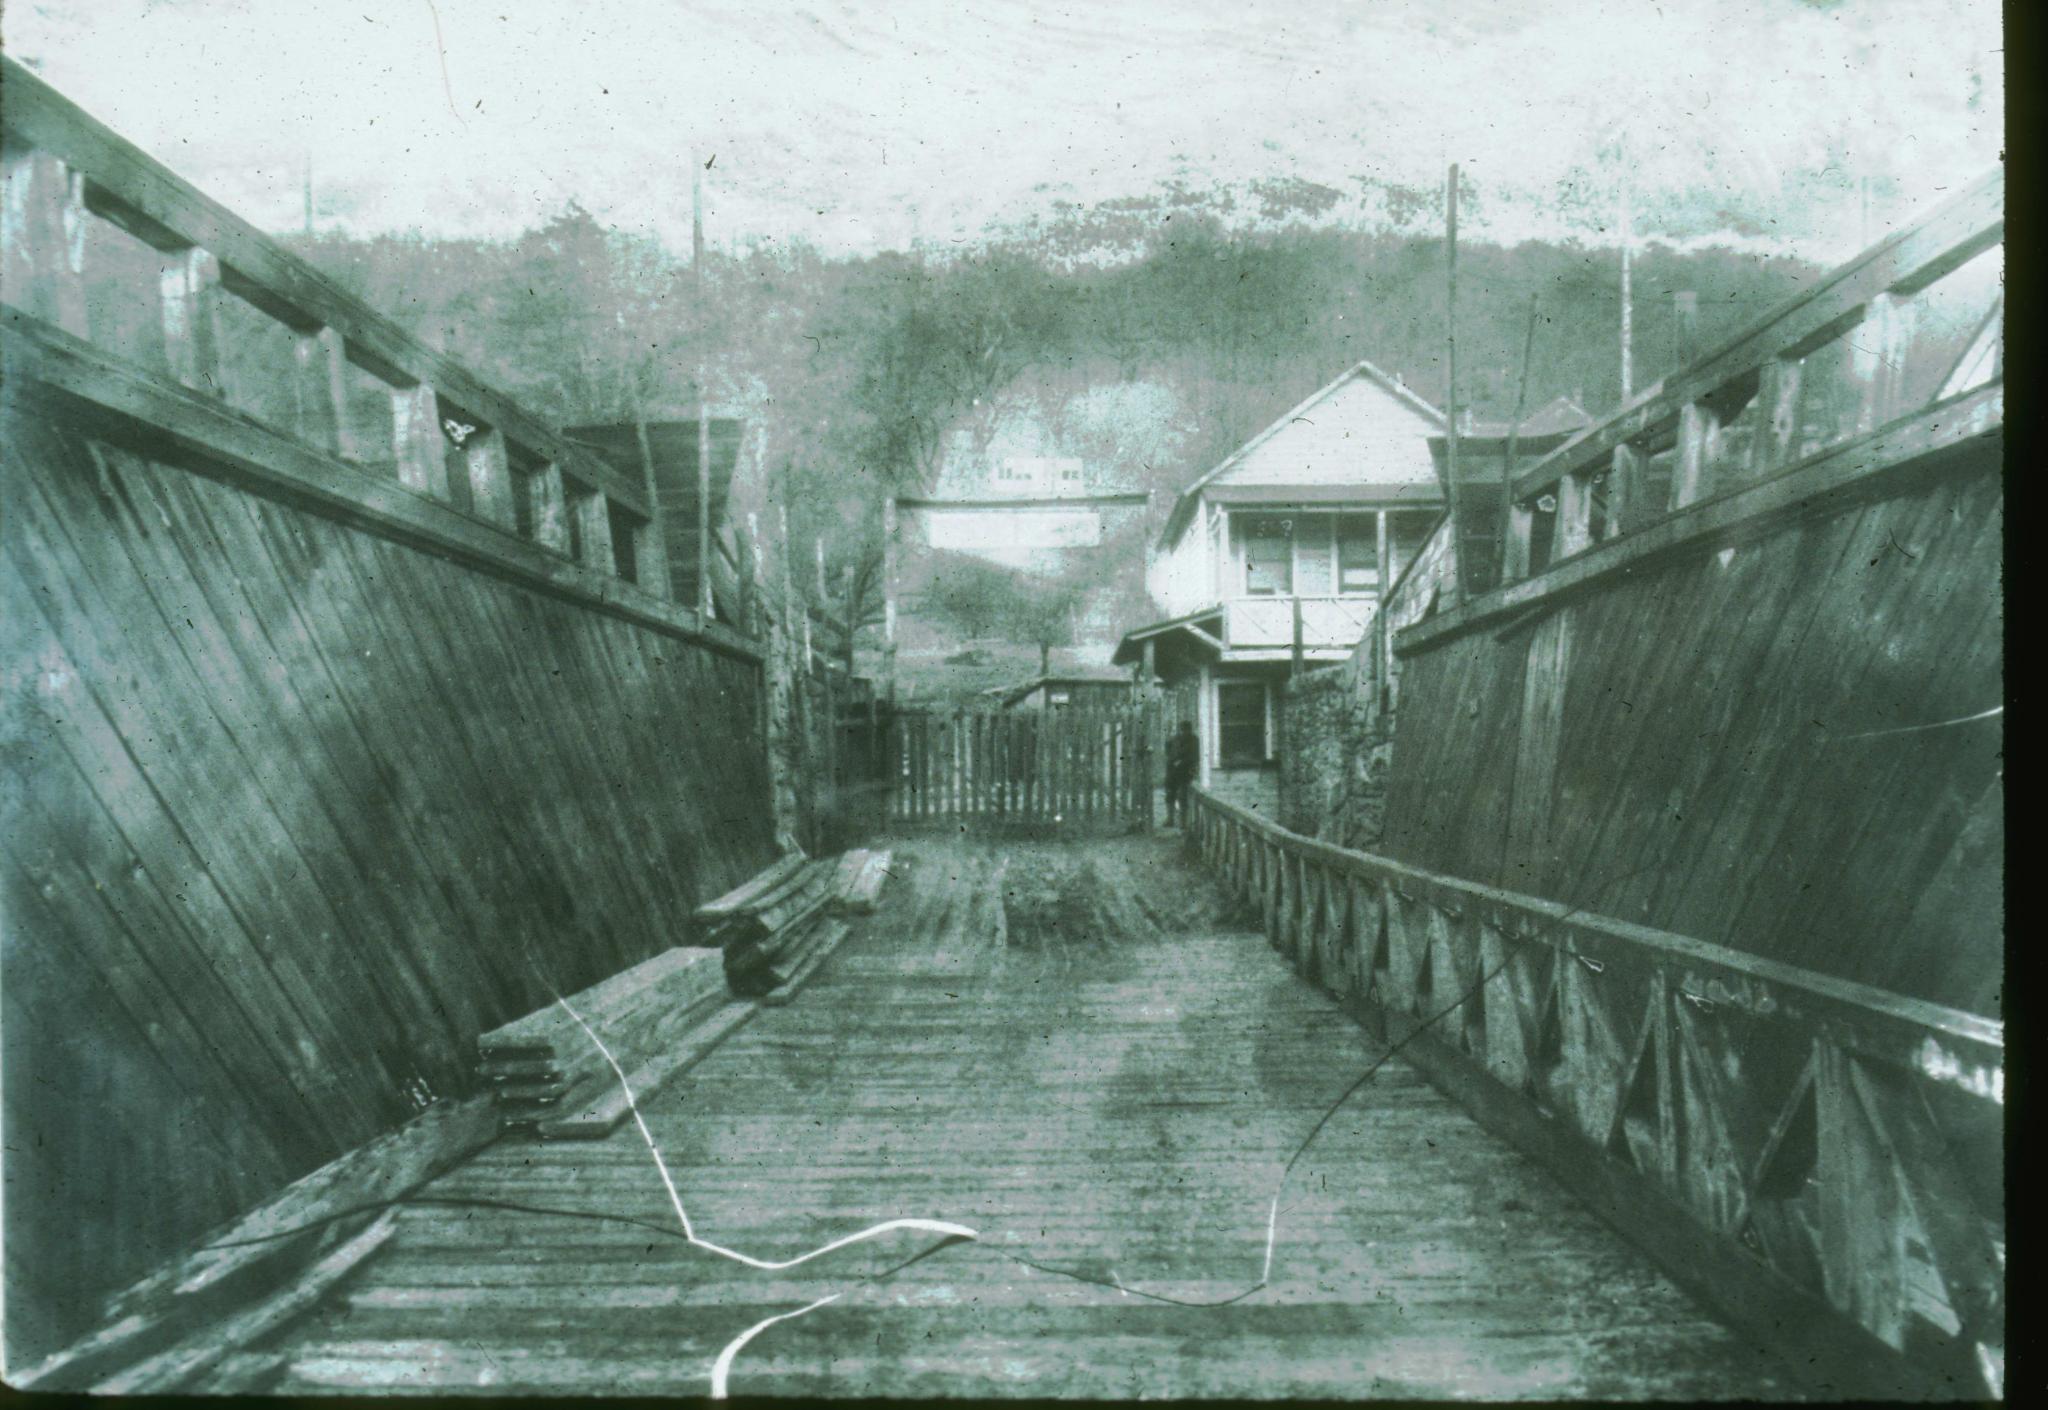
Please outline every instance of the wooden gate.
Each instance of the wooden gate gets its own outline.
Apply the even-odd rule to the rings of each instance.
[[[890,819],[899,824],[931,823],[1073,828],[1152,823],[1159,708],[1156,702],[1112,707],[1068,707],[1016,712],[897,712],[888,723]]]

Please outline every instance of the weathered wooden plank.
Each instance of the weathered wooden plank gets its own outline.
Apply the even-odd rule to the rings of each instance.
[[[758,662],[759,646],[733,632],[613,580],[606,584],[548,552],[346,462],[313,450],[292,437],[233,412],[212,399],[144,374],[50,326],[9,321],[0,331],[10,377],[51,387],[138,423],[150,436],[165,436],[224,467],[324,512],[338,512],[351,521],[654,629],[708,644],[726,654]]]
[[[0,283],[7,300],[83,339],[88,333],[83,264],[85,208],[85,177],[68,167],[60,155],[8,141],[0,169],[0,219],[4,219],[5,269]],[[15,67],[10,63],[7,75],[11,81]]]
[[[179,1345],[159,1353],[93,1386],[94,1395],[159,1394],[182,1387],[221,1364],[232,1352],[268,1334],[314,1306],[390,1241],[396,1230],[397,1210],[387,1210],[362,1231],[327,1253],[287,1290],[264,1300],[260,1305],[209,1327]]]
[[[1714,496],[1637,532],[1598,546],[1554,570],[1467,602],[1402,630],[1396,637],[1395,652],[1405,658],[1435,643],[1522,611],[1540,600],[1575,591],[1622,573],[1639,571],[1650,562],[1708,540],[1721,544],[1762,533],[1787,516],[1837,511],[1848,504],[1885,494],[1900,481],[1925,472],[1924,460],[2000,433],[2003,421],[2003,383],[1994,383],[1901,419],[1877,431],[1820,450],[1777,477]],[[1985,452],[1995,464],[1995,448]]]
[[[759,1005],[743,999],[728,1003],[672,1043],[670,1047],[627,1071],[626,1083],[604,1085],[603,1095],[568,1114],[541,1119],[537,1132],[547,1140],[588,1140],[606,1137],[630,1116],[634,1103],[650,1100],[668,1083],[681,1076],[717,1049],[718,1045],[753,1017]]]
[[[20,64],[4,59],[5,81],[11,94],[5,119],[11,146],[35,149],[35,160],[62,163],[80,178],[72,183],[81,188],[86,178],[153,228],[189,245],[208,249],[277,315],[302,328],[334,327],[346,341],[355,361],[395,384],[423,383],[444,388],[461,404],[545,456],[559,459],[641,515],[649,512],[644,488],[595,456],[572,447],[536,417],[342,290],[338,284],[190,185],[73,104]],[[152,241],[162,248],[170,242],[161,233]],[[83,189],[76,200],[83,213]]]
[[[1589,1210],[1653,1257],[1661,1269],[1745,1334],[1788,1348],[1825,1383],[1878,1398],[1939,1398],[1954,1391],[1953,1383],[1900,1356],[1870,1333],[1760,1263],[1735,1244],[1707,1233],[1675,1202],[1646,1179],[1613,1163],[1589,1159],[1577,1135],[1499,1086],[1473,1061],[1426,1032],[1416,1032],[1416,1020],[1390,1015],[1388,1033],[1433,1084],[1459,1102],[1482,1126],[1500,1135],[1567,1185]]]
[[[2000,168],[1979,179],[1924,218],[1834,271],[1819,283],[1763,316],[1691,365],[1645,391],[1629,404],[1544,458],[1515,481],[1514,498],[1525,498],[1552,484],[1568,468],[1607,455],[1615,444],[1640,434],[1646,423],[1676,405],[1698,400],[1769,359],[1804,346],[1886,294],[1908,295],[2003,239],[2004,174]]]

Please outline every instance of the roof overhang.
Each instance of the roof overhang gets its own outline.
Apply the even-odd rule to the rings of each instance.
[[[1405,482],[1397,483],[1354,483],[1319,485],[1213,485],[1205,493],[1212,502],[1223,505],[1296,506],[1335,509],[1350,507],[1364,513],[1393,505],[1438,506],[1443,503],[1442,487],[1435,482]]]
[[[1199,611],[1134,629],[1124,635],[1111,659],[1113,664],[1122,665],[1142,662],[1145,642],[1172,641],[1186,650],[1219,658],[1224,650],[1221,634],[1224,610],[1220,604]]]
[[[955,499],[901,496],[896,501],[899,509],[911,511],[953,510],[1032,511],[1113,507],[1141,507],[1149,502],[1150,492],[1002,498]]]

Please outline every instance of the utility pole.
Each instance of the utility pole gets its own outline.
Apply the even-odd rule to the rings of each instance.
[[[1457,232],[1459,165],[1450,165],[1447,183],[1447,307],[1446,330],[1447,382],[1446,474],[1457,575],[1461,584],[1470,580],[1466,562],[1466,535],[1465,506],[1458,465],[1458,424],[1459,416],[1456,343],[1457,277]]]
[[[1519,439],[1525,414],[1528,379],[1539,308],[1539,297],[1532,295],[1527,322],[1513,423],[1511,427],[1504,475],[1508,494],[1512,497],[1514,479],[1517,467]]]
[[[1621,147],[1620,232],[1621,246],[1620,303],[1620,368],[1621,400],[1625,405],[1632,396],[1632,186],[1625,140]]]
[[[702,165],[691,154],[693,211],[692,240],[693,299],[696,311],[698,353],[697,378],[698,584],[697,609],[703,621],[710,621],[713,614],[710,507],[711,487],[709,418],[708,420],[706,332],[709,322],[704,293],[705,244],[703,218]]]

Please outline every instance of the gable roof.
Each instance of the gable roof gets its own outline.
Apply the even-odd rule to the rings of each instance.
[[[1298,421],[1308,419],[1306,414],[1358,381],[1367,381],[1440,432],[1445,424],[1444,414],[1398,380],[1364,359],[1338,376],[1237,448],[1230,455],[1187,487],[1181,494],[1168,517],[1160,542],[1162,547],[1170,544],[1183,532],[1204,489],[1243,464],[1249,456]]]

